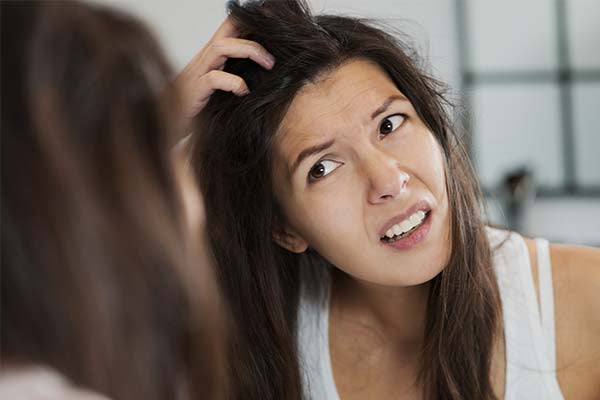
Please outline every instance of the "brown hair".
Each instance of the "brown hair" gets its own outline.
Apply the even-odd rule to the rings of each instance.
[[[272,71],[264,71],[246,60],[228,60],[225,70],[243,77],[252,92],[242,99],[225,93],[215,93],[202,116],[203,128],[195,153],[195,164],[210,214],[207,221],[222,286],[238,326],[231,355],[233,397],[248,399],[297,399],[302,397],[296,339],[296,325],[300,288],[306,281],[304,273],[311,270],[325,271],[328,263],[312,249],[301,255],[291,254],[274,243],[271,232],[282,226],[282,214],[273,193],[273,142],[280,123],[298,90],[324,73],[351,59],[365,59],[377,63],[409,99],[421,118],[438,140],[445,156],[447,189],[451,212],[452,251],[448,265],[431,283],[426,320],[425,345],[421,378],[428,399],[494,399],[490,379],[492,346],[499,327],[499,293],[493,273],[489,247],[480,215],[481,194],[467,155],[447,116],[442,86],[419,68],[417,55],[396,37],[364,20],[332,15],[312,15],[303,0],[264,0],[229,4],[230,14],[244,38],[259,42],[276,57],[277,63]]]
[[[77,385],[88,387],[116,399],[218,398],[222,387],[222,328],[216,284],[208,265],[191,265],[200,258],[191,245],[181,210],[180,193],[168,144],[177,104],[177,93],[161,93],[171,72],[159,47],[145,27],[129,17],[106,9],[69,1],[50,3],[2,2],[2,190],[2,318],[1,343],[3,367],[41,363],[57,370]]]

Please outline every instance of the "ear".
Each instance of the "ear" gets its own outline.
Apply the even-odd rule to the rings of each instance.
[[[308,243],[298,234],[292,230],[287,227],[283,229],[278,229],[273,231],[273,238],[276,243],[280,246],[290,251],[291,252],[300,254],[306,251],[308,247]]]

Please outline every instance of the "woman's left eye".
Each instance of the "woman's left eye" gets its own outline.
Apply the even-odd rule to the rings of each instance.
[[[379,134],[384,136],[395,131],[398,127],[402,125],[407,116],[403,114],[394,114],[383,119],[380,125],[379,130]]]

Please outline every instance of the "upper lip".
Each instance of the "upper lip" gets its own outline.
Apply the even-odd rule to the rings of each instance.
[[[409,217],[416,212],[421,210],[427,212],[431,210],[430,205],[425,200],[420,200],[401,213],[388,220],[385,224],[384,223],[378,231],[380,239],[387,234],[385,233],[393,226],[401,222]]]

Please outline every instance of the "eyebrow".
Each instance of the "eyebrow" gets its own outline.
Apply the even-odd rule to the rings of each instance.
[[[312,146],[305,149],[301,151],[292,165],[290,170],[292,176],[300,164],[308,157],[312,155],[320,152],[330,147],[334,144],[335,140],[333,139],[324,143]],[[395,101],[399,100],[404,101],[408,101],[405,97],[401,95],[392,95],[385,100],[384,103],[371,114],[371,119],[373,119],[383,112]]]
[[[389,107],[391,103],[397,100],[401,100],[404,101],[408,100],[403,96],[399,95],[392,95],[385,100],[384,103],[371,114],[371,120],[378,116],[378,115],[382,113]]]
[[[320,152],[330,147],[334,144],[335,140],[336,139],[332,139],[328,141],[321,144],[315,145],[307,148],[301,151],[291,167],[291,175],[293,175],[295,171],[304,159],[312,155]]]

